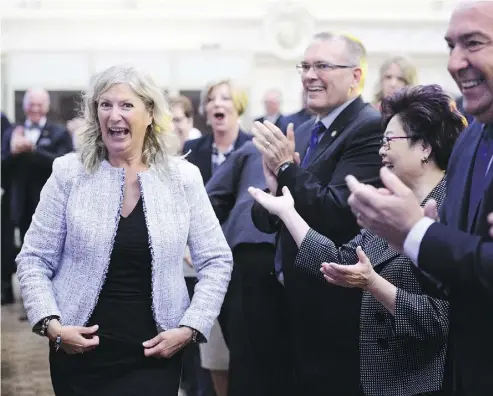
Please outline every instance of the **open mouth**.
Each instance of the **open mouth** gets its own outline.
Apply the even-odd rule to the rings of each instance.
[[[125,128],[108,128],[108,132],[110,136],[117,137],[125,136],[129,134],[130,133],[129,129]]]
[[[213,115],[216,120],[220,121],[224,120],[225,116],[226,115],[222,112],[215,112],[214,115]]]

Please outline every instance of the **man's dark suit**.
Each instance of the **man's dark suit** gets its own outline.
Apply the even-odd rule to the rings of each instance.
[[[13,131],[17,125],[12,125],[2,138],[2,166],[6,166],[10,175],[11,189],[11,210],[13,223],[20,228],[21,239],[27,231],[39,200],[41,190],[51,174],[54,159],[68,153],[73,150],[72,139],[65,127],[48,121],[42,129],[34,151],[15,155],[10,152],[10,142]]]
[[[1,175],[1,187],[3,191],[1,199],[1,297],[2,305],[8,303],[12,303],[14,299],[12,284],[12,276],[15,272],[15,265],[14,260],[15,256],[14,235],[14,228],[10,216],[11,212],[10,207],[10,175],[2,160]],[[10,129],[11,125],[5,114],[1,113],[1,137]]]
[[[280,114],[275,123],[273,124],[276,125],[285,135],[286,133],[288,124],[287,119],[287,117],[281,114]],[[262,123],[267,119],[265,116],[255,119],[255,121]]]
[[[190,152],[187,158],[187,160],[197,166],[201,173],[205,185],[208,182],[212,175],[212,161],[211,163],[212,152],[213,136],[209,134],[197,139],[190,140],[185,143],[183,150],[183,154]],[[234,146],[235,150],[242,146],[246,142],[252,139],[253,137],[240,130]]]
[[[475,222],[468,218],[470,189],[476,149],[481,137],[482,124],[475,122],[459,137],[449,163],[447,174],[447,196],[443,204],[440,222],[430,226],[421,242],[418,260],[419,267],[442,282],[450,290],[451,316],[450,343],[456,369],[456,377],[465,395],[479,396],[493,394],[493,338],[493,241],[488,234],[487,214],[493,211],[493,169],[490,170],[485,180],[486,188],[478,210]]]
[[[257,203],[251,211],[255,225],[265,232],[280,231],[282,259],[292,343],[285,348],[292,348],[296,362],[295,371],[300,388],[297,393],[313,396],[332,394],[356,395],[360,393],[358,340],[359,334],[359,310],[361,295],[360,291],[336,287],[294,269],[297,247],[286,228]],[[370,105],[357,98],[334,120],[311,156],[306,169],[291,164],[280,176],[278,195],[283,186],[288,186],[294,198],[296,209],[313,229],[341,244],[351,239],[360,231],[347,203],[349,191],[344,179],[346,175],[353,174],[366,183],[378,185],[381,160],[378,154],[382,132],[380,114]],[[301,126],[295,133],[297,151],[304,157],[315,121],[309,121]]]

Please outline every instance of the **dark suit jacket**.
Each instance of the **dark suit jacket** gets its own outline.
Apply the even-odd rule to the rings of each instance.
[[[398,395],[405,396],[421,394],[441,390],[444,377],[444,366],[446,357],[449,322],[449,304],[436,286],[413,265],[410,259],[391,248],[386,241],[368,230],[363,230],[348,243],[338,247],[329,239],[310,229],[302,242],[296,261],[296,267],[323,280],[323,276],[320,270],[321,262],[332,262],[345,265],[358,264],[357,247],[361,246],[377,273],[396,287],[395,315],[393,315],[367,291],[363,291],[360,319],[360,332],[359,343],[361,355],[361,382],[366,396]],[[423,204],[429,199],[435,199],[440,206],[444,198],[446,187],[444,178],[429,195]]]
[[[267,243],[274,244],[274,235],[261,232],[254,226],[251,216],[251,210],[254,200],[247,191],[250,186],[262,189],[266,188],[265,178],[263,174],[262,157],[252,142],[247,142],[240,148],[232,153],[228,159],[220,166],[205,186],[216,214],[222,226],[224,234],[231,249],[242,243]]]
[[[348,392],[347,383],[359,386],[359,355],[357,345],[359,317],[360,292],[331,286],[313,277],[294,270],[294,263],[298,248],[286,228],[280,223],[278,218],[270,215],[260,204],[253,204],[252,217],[255,225],[264,232],[280,232],[284,274],[289,313],[292,319],[293,344],[299,377],[305,378],[307,383],[318,384],[321,392],[327,391],[328,378],[334,392]],[[287,186],[292,193],[297,211],[313,229],[340,244],[352,239],[360,230],[347,202],[350,193],[344,179],[350,173],[366,183],[378,185],[381,160],[378,154],[382,130],[380,113],[358,97],[334,121],[318,145],[306,169],[293,165],[287,168],[279,177],[279,194],[282,187]],[[295,131],[296,149],[303,158],[307,149],[315,120],[309,120]],[[322,300],[331,305],[329,309],[319,307]],[[320,341],[330,339],[335,342]]]
[[[488,234],[487,214],[493,211],[493,169],[487,175],[485,192],[479,208],[476,224],[472,224],[468,216],[471,181],[476,149],[480,141],[482,125],[474,121],[469,128],[463,132],[457,142],[450,160],[447,175],[447,195],[440,218],[441,223],[434,223],[427,231],[421,243],[418,259],[418,266],[445,284],[450,291],[451,315],[451,341],[453,345],[458,377],[467,395],[490,395],[493,388],[493,337],[493,241]]]
[[[11,182],[11,201],[12,219],[15,225],[21,226],[21,228],[28,227],[35,209],[39,200],[39,196],[42,188],[51,174],[54,159],[72,151],[73,149],[71,136],[64,126],[57,124],[48,121],[42,130],[35,150],[31,153],[23,153],[16,155],[11,154],[10,149],[10,142],[13,131],[17,125],[12,125],[10,129],[6,131],[2,138],[2,167],[5,166]]]
[[[285,120],[286,124],[293,123],[294,128],[295,130],[301,125],[313,118],[316,117],[306,109],[301,109],[301,110],[295,113],[288,115]]]
[[[1,132],[3,137],[3,133],[11,127],[11,124],[7,117],[4,113],[1,113]]]
[[[200,138],[187,141],[184,145],[183,154],[190,152],[186,159],[198,167],[203,178],[204,184],[208,182],[212,175],[212,162],[211,162],[213,138],[211,133]],[[235,151],[243,145],[243,144],[252,139],[252,136],[245,133],[244,131],[240,130],[235,145]]]
[[[3,190],[4,188],[4,194],[6,193],[9,186],[9,182],[8,180],[9,174],[8,169],[4,166],[4,162],[2,160],[1,177],[1,186]],[[3,141],[3,137],[6,132],[11,129],[11,124],[7,117],[4,113],[1,113],[1,131],[2,143]],[[6,199],[5,195],[3,198],[2,196],[2,203],[4,203]]]
[[[286,133],[288,124],[287,119],[287,117],[281,114],[276,121],[275,124],[285,135]],[[266,119],[265,117],[261,117],[254,120],[263,123]]]

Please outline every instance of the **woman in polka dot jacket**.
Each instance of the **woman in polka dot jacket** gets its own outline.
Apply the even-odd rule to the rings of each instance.
[[[271,213],[279,216],[289,230],[299,248],[295,265],[301,271],[308,272],[332,285],[362,289],[360,320],[360,382],[365,395],[379,396],[437,395],[447,391],[444,377],[449,321],[449,305],[445,298],[446,291],[432,279],[425,276],[415,268],[410,259],[396,251],[384,240],[367,230],[363,230],[352,240],[342,246],[336,246],[331,240],[311,229],[295,210],[293,198],[285,186],[283,196],[275,197],[255,188],[250,188],[251,195]],[[464,119],[451,104],[448,96],[437,84],[404,89],[381,102],[385,129],[380,152],[383,165],[391,170],[411,189],[424,205],[432,198],[440,206],[445,194],[445,171],[455,141],[465,126]]]

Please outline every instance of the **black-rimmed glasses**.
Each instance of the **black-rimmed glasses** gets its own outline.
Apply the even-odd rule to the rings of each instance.
[[[394,140],[401,139],[409,139],[412,137],[404,136],[394,136],[390,137],[384,136],[380,141],[381,146],[388,150],[390,149],[390,142]]]
[[[311,64],[304,62],[302,62],[298,64],[297,63],[296,68],[300,74],[304,74],[308,72],[313,67],[314,72],[318,74],[319,73],[323,73],[331,70],[351,68],[356,67],[356,65],[345,65],[335,64],[327,62],[316,62]]]

